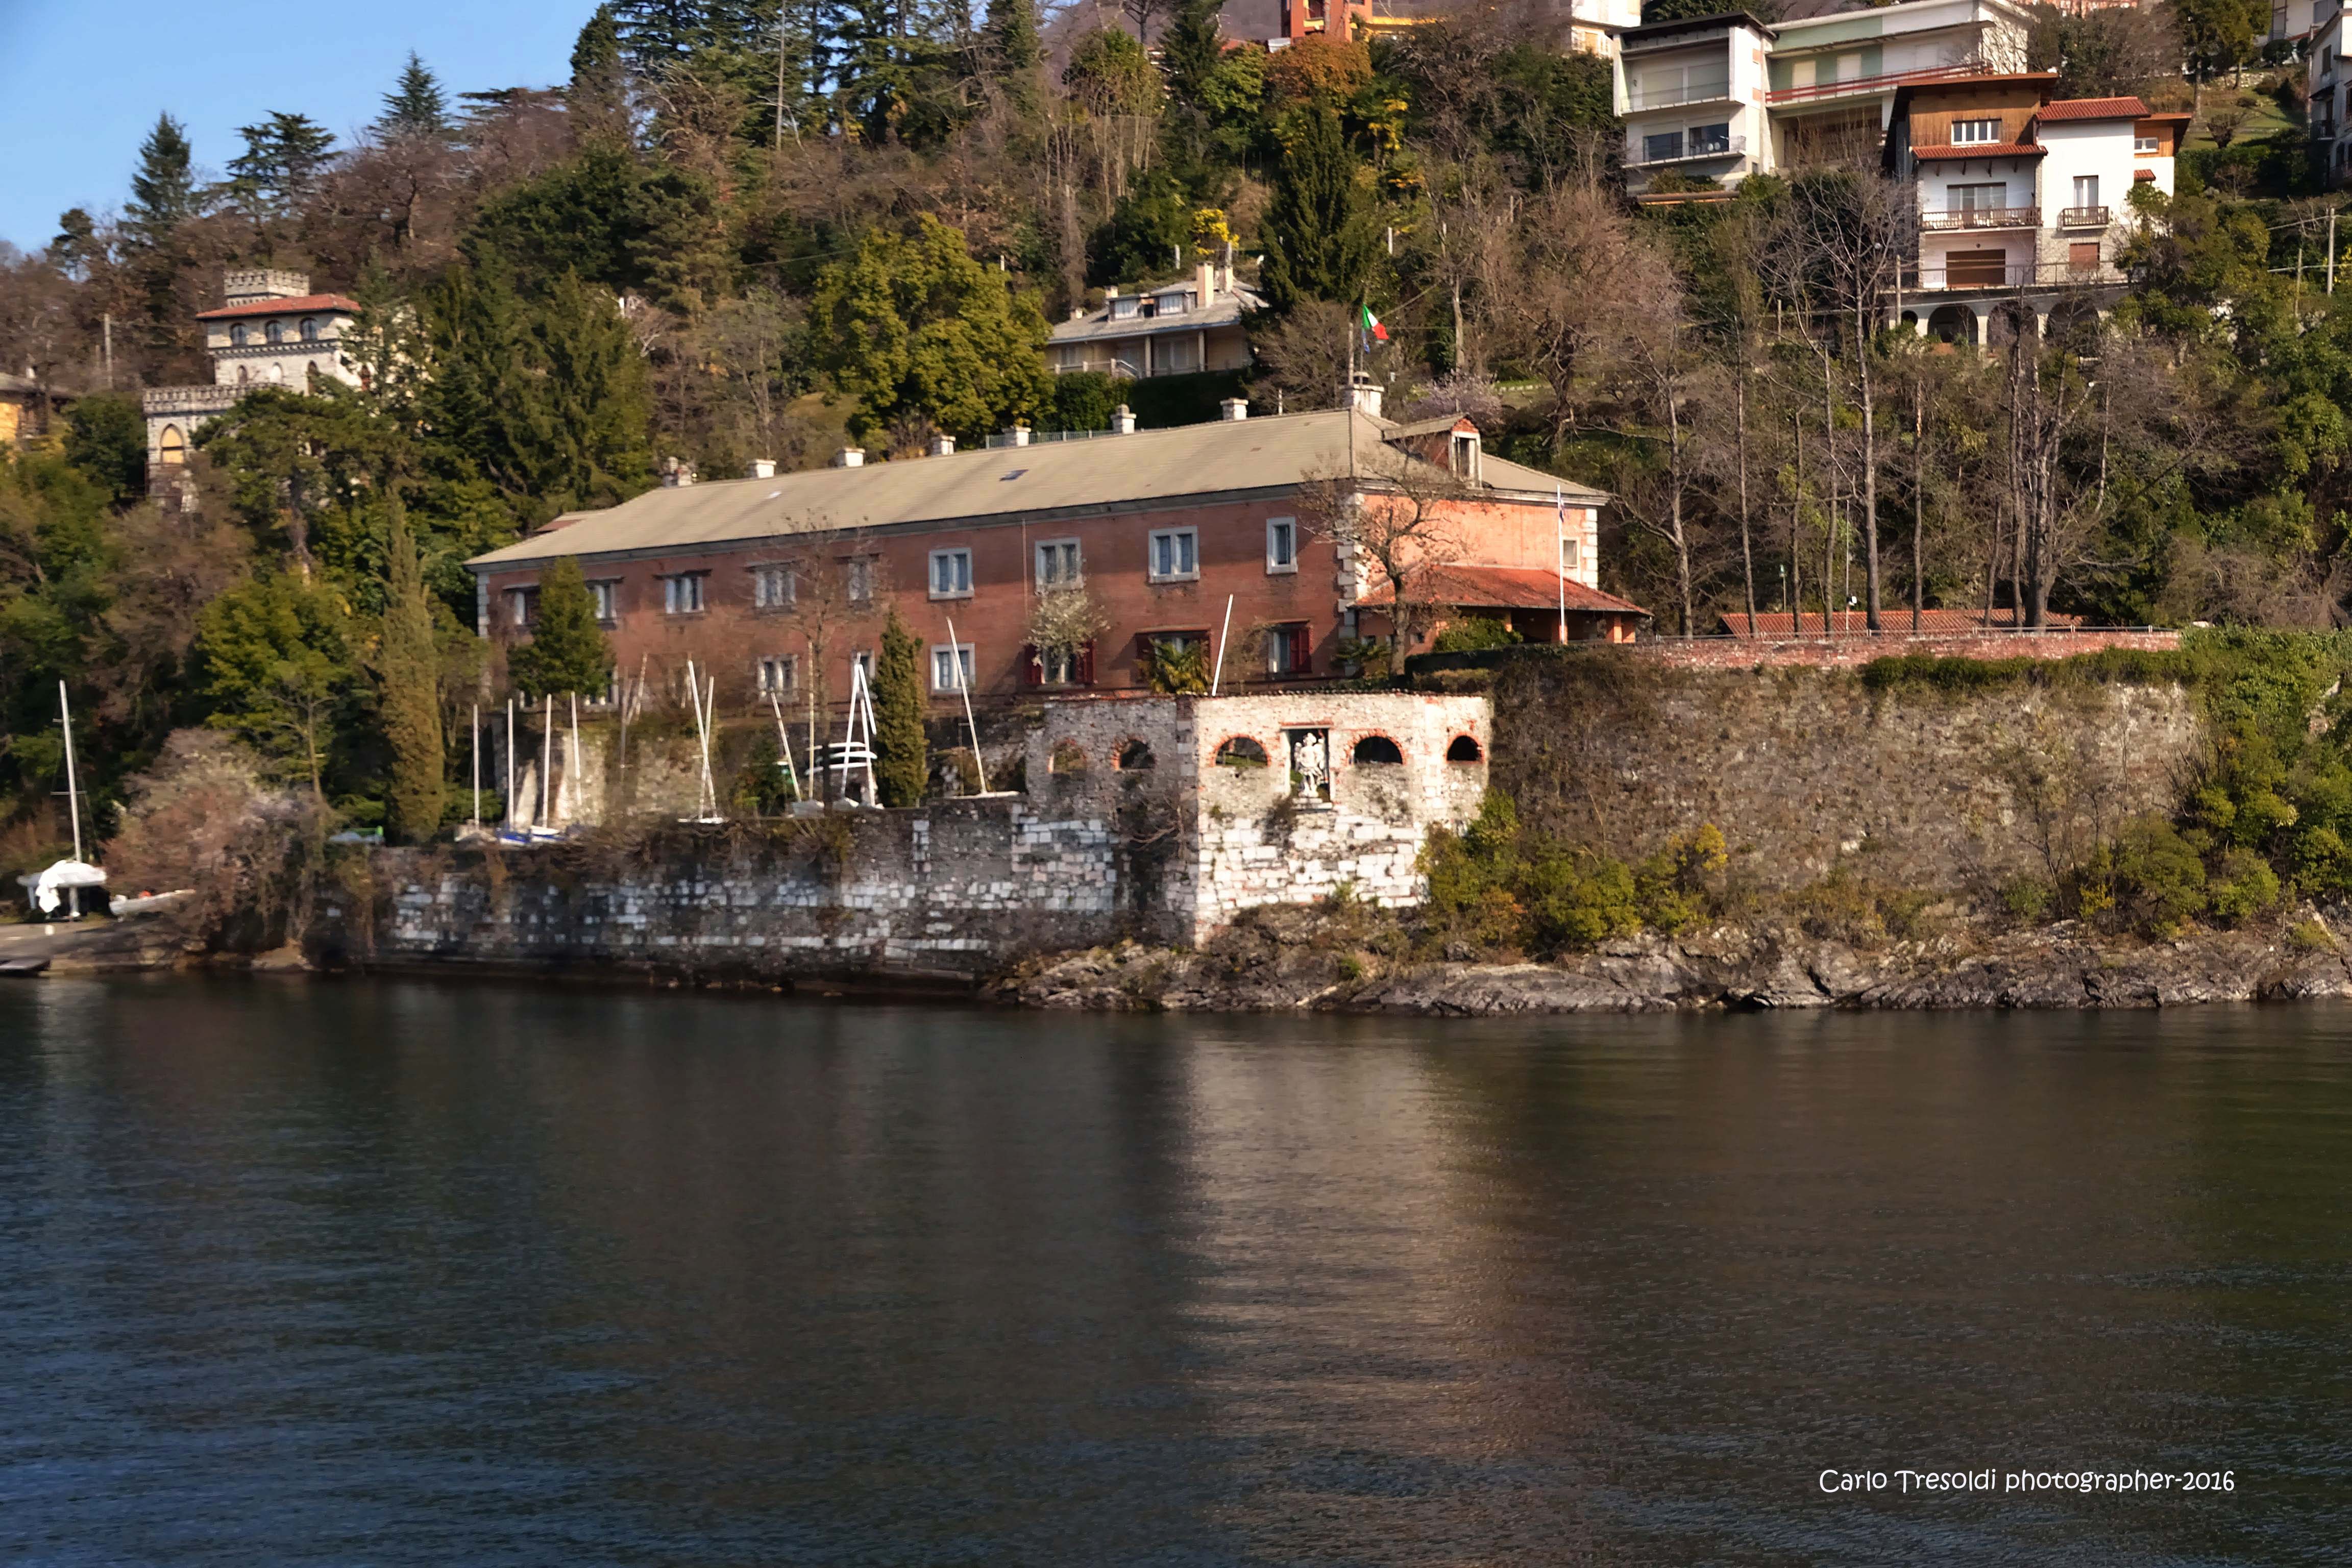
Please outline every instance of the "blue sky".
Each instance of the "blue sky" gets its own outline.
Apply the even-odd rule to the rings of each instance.
[[[142,137],[165,110],[187,124],[199,166],[215,174],[242,148],[235,130],[274,110],[307,113],[345,140],[373,117],[411,47],[417,51],[452,93],[518,85],[551,86],[565,79],[570,48],[595,0],[407,0],[311,7],[236,0],[165,4],[159,0],[0,0],[0,238],[32,251],[54,236],[58,214],[70,207],[120,208]]]

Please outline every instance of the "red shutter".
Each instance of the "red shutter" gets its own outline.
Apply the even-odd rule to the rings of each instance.
[[[1034,687],[1042,684],[1044,677],[1040,650],[1034,645],[1024,645],[1021,650],[1021,657],[1024,685]]]
[[[1289,646],[1289,668],[1291,673],[1304,675],[1311,672],[1312,652],[1311,630],[1306,624],[1288,627]]]
[[[1074,676],[1076,683],[1083,686],[1091,686],[1094,682],[1094,642],[1089,640],[1078,647],[1076,654]]]

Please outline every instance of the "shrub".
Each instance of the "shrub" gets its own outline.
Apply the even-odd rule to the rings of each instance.
[[[1210,689],[1211,679],[1207,644],[1199,642],[1179,642],[1170,639],[1146,643],[1139,663],[1142,676],[1148,689],[1161,695],[1204,694]]]
[[[2239,925],[2271,908],[2277,902],[2281,889],[2279,878],[2264,859],[2246,849],[2233,849],[2225,853],[2209,882],[2208,894],[2211,913],[2227,924]]]
[[[2018,921],[2029,923],[2039,921],[2048,911],[2055,900],[2055,890],[2048,880],[2041,878],[2028,875],[2017,878],[2003,886],[2000,891],[2001,903],[2008,912]]]
[[[1517,645],[1522,640],[1507,620],[1497,617],[1470,616],[1452,623],[1434,639],[1433,651],[1440,653],[1464,653]]]
[[[2077,904],[2084,918],[2102,919],[2156,936],[2171,936],[2207,907],[2207,878],[2200,856],[2174,825],[2158,817],[2144,816],[2128,821],[2114,839],[2096,847],[2078,879]]]

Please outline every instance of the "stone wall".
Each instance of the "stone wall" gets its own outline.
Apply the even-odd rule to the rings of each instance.
[[[1522,819],[1632,860],[1704,822],[1719,826],[1733,850],[1735,873],[1759,889],[1802,888],[1839,868],[1899,886],[1985,895],[2020,875],[2050,876],[2136,812],[2173,810],[2205,752],[2205,733],[2194,700],[2179,687],[2068,680],[2017,683],[1967,696],[1916,688],[1874,693],[1853,670],[1788,666],[1768,670],[1676,668],[1631,652],[1510,659],[1496,672],[1495,784],[1516,798]]]
[[[1789,667],[1855,668],[1879,658],[1909,656],[1997,660],[2021,658],[2056,660],[2112,648],[2169,652],[2180,647],[2179,631],[2090,629],[2040,632],[1909,633],[1900,630],[1905,613],[1892,610],[1885,616],[1891,629],[1874,635],[1782,639],[1717,638],[1661,639],[1635,645],[1643,658],[1675,668],[1738,669]]]

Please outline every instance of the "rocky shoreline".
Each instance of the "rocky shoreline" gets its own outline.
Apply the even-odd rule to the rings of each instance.
[[[2132,1008],[2352,996],[2352,972],[2340,947],[2304,945],[2273,932],[2197,931],[2173,942],[2144,942],[2057,930],[1949,938],[1871,949],[1798,935],[1726,930],[1691,938],[1635,937],[1553,963],[1388,964],[1360,954],[1276,942],[1190,953],[1129,945],[1038,960],[990,989],[1002,1001],[1045,1009],[1218,1011],[1320,1010],[1449,1016],[1832,1007],[1882,1009]]]

